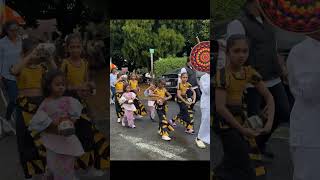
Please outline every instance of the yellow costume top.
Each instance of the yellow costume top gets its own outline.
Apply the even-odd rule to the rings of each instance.
[[[187,82],[188,83],[182,84],[184,83],[179,83],[178,88],[178,90],[182,91],[181,92],[182,97],[183,96],[186,95],[187,90],[193,86],[191,84]]]
[[[66,77],[68,85],[75,86],[79,86],[83,84],[87,79],[88,69],[88,64],[85,60],[81,59],[81,62],[79,67],[76,67],[76,66],[72,64],[70,60],[65,59],[62,64],[61,67],[61,71],[63,71],[66,75]]]
[[[215,78],[215,87],[218,88],[222,88],[226,90],[227,94],[226,100],[226,104],[242,104],[242,101],[243,93],[248,83],[255,85],[261,81],[262,79],[261,75],[252,68],[250,66],[246,66],[242,68],[241,72],[237,73],[234,73],[224,68],[217,71]]]
[[[17,83],[18,89],[41,89],[42,87],[42,78],[47,70],[47,68],[43,65],[37,65],[37,66],[30,68],[32,67],[24,67],[21,71],[17,77]]]
[[[160,89],[158,88],[154,90],[154,94],[159,96],[159,98],[165,98],[166,96],[166,92],[168,91],[164,88]]]
[[[124,83],[121,81],[120,81],[116,83],[115,86],[116,91],[119,92],[119,91],[122,92],[124,91]]]
[[[132,89],[135,90],[138,86],[138,81],[136,80],[129,80],[129,84]]]

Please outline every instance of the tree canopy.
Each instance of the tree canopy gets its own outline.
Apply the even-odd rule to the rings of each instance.
[[[106,1],[90,0],[23,0],[25,1],[17,0],[6,0],[6,5],[7,5],[17,11],[25,20],[27,26],[36,27],[38,22],[36,21],[39,19],[48,19],[57,18],[58,27],[57,28],[64,34],[70,33],[77,24],[86,25],[89,21],[100,22],[106,19],[108,10],[108,5]]]
[[[216,23],[232,19],[238,15],[240,13],[241,9],[245,3],[247,1],[245,0],[211,0],[212,7],[211,10],[211,17],[214,21]]]

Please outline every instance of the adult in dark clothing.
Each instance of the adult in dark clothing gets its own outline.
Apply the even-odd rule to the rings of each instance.
[[[250,42],[249,48],[250,50],[247,65],[251,66],[258,71],[261,75],[265,84],[274,97],[275,103],[275,117],[272,130],[271,132],[265,135],[258,136],[256,139],[259,147],[263,154],[273,158],[273,154],[265,151],[267,142],[276,128],[277,128],[280,122],[285,122],[289,121],[290,111],[288,99],[286,92],[281,80],[282,73],[284,72],[285,64],[278,56],[277,51],[277,44],[274,31],[272,26],[266,22],[260,10],[257,0],[247,0],[242,14],[238,19],[233,21],[228,25],[227,32],[227,38],[234,34],[245,34],[248,38]],[[261,107],[263,100],[256,89],[250,84],[247,89],[247,97],[246,95],[248,113],[248,117],[255,115],[260,115],[262,111]]]

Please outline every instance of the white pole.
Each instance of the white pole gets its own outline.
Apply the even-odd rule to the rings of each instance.
[[[151,53],[151,74],[152,78],[154,73],[153,72],[153,53]]]

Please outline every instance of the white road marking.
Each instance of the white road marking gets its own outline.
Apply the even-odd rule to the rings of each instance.
[[[160,155],[171,160],[186,160],[186,159],[176,154],[186,151],[186,149],[184,148],[179,147],[166,144],[164,145],[159,143],[153,142],[152,141],[147,143],[143,142],[143,139],[141,138],[134,137],[121,134],[120,135],[120,136],[137,147],[138,149],[152,151],[150,152],[158,154]],[[162,160],[160,159],[153,159],[156,160]]]

